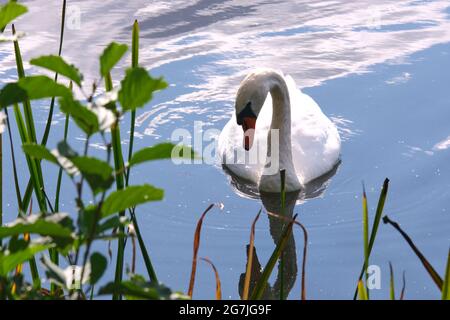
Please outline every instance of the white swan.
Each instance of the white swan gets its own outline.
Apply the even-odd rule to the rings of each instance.
[[[280,192],[280,177],[278,172],[281,168],[286,170],[286,191],[294,191],[299,190],[307,183],[321,176],[331,170],[339,162],[341,142],[337,128],[322,112],[320,108],[313,99],[299,90],[291,77],[271,69],[259,69],[249,74],[242,82],[236,95],[235,112],[220,134],[218,141],[218,151],[222,164],[236,175],[258,185],[259,191],[272,192]],[[260,155],[257,161],[250,155],[253,151]],[[276,131],[269,129],[278,129],[279,141],[277,146]],[[275,163],[280,164],[276,171],[272,170]]]

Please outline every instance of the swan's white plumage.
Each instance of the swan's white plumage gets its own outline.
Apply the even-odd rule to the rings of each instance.
[[[321,176],[331,170],[339,160],[341,143],[338,131],[336,127],[329,118],[325,116],[315,101],[296,87],[294,80],[291,76],[284,76],[289,94],[291,106],[291,131],[292,159],[298,180],[303,185],[316,178]],[[218,152],[223,163],[235,174],[258,185],[265,163],[265,158],[256,164],[246,164],[243,146],[243,131],[241,126],[237,125],[235,112],[222,130],[218,142]],[[269,92],[257,120],[254,141],[260,148],[260,154],[266,155],[267,145],[267,135],[271,125],[272,117],[272,99]],[[277,193],[279,190],[271,190]]]

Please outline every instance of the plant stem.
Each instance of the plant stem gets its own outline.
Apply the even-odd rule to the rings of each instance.
[[[116,122],[111,128],[112,146],[113,152],[115,171],[119,173],[116,177],[116,184],[117,190],[122,190],[125,186],[123,171],[123,158],[121,145],[120,132],[119,121],[118,118]],[[124,259],[125,241],[124,237],[119,237],[118,242],[118,246],[115,275],[115,285],[119,286],[122,281]],[[109,73],[105,78],[105,85],[106,91],[111,91],[113,88],[111,75]],[[120,300],[122,296],[118,293],[114,292],[113,296],[113,300]],[[124,234],[125,231],[122,225],[119,229],[119,233]],[[118,213],[121,217],[125,215],[124,211]]]

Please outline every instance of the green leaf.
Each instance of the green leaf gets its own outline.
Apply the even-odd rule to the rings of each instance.
[[[107,260],[104,256],[97,252],[95,252],[90,256],[91,269],[90,282],[93,286],[99,280],[104,273],[107,267]]]
[[[103,52],[100,58],[100,73],[102,77],[106,77],[107,75],[123,56],[126,52],[128,48],[126,44],[119,44],[115,42],[111,42],[108,46]]]
[[[57,148],[57,149],[60,154],[61,155],[69,159],[73,158],[78,156],[78,153],[73,149],[70,146],[66,141],[62,141],[58,143]]]
[[[22,264],[35,256],[39,252],[43,251],[51,247],[51,245],[45,244],[34,244],[32,243],[25,248],[25,249],[11,253],[5,255],[4,253],[0,251],[0,276],[5,276],[17,266],[17,265]]]
[[[0,14],[0,30],[3,30],[6,26],[8,24],[15,19],[21,15],[22,15],[28,11],[28,10],[25,6],[21,5],[14,1],[11,1],[6,4],[2,6],[1,5]]]
[[[73,230],[72,221],[68,214],[64,213],[56,213],[46,217],[36,214],[31,215],[23,218],[19,218],[10,224],[0,227],[0,239],[8,237],[17,236],[26,233],[35,234],[39,234],[43,236],[57,237],[68,238],[72,238],[72,234]]]
[[[150,185],[142,185],[140,186],[131,186],[121,190],[116,191],[110,194],[104,202],[102,206],[102,216],[105,217],[117,212],[125,211],[126,209],[151,201],[157,201],[162,199],[164,194],[163,190],[154,187]]]
[[[82,174],[91,175],[95,175],[104,180],[105,180],[111,177],[113,170],[111,166],[106,162],[96,158],[85,156],[77,156],[69,158],[74,164],[78,168]]]
[[[140,150],[133,154],[132,158],[130,160],[129,165],[132,166],[145,162],[155,160],[167,159],[176,158],[190,158],[188,159],[196,158],[195,152],[189,147],[179,145],[175,145],[171,143],[162,143],[154,146],[148,147]]]
[[[62,57],[54,55],[49,55],[47,56],[43,56],[31,60],[30,64],[37,66],[42,67],[55,72],[68,78],[74,82],[81,88],[81,83],[83,79],[83,76],[77,68],[73,65],[67,63]]]
[[[70,160],[86,179],[91,188],[95,194],[102,191],[109,189],[114,181],[114,177],[112,176],[113,170],[109,164],[99,159],[85,156],[78,156],[69,158]]]
[[[71,91],[63,85],[57,83],[49,77],[40,75],[41,76],[35,76],[23,77],[18,82],[6,84],[0,92],[0,106],[5,107],[17,103],[22,103],[28,100],[33,100],[56,97],[71,97],[72,95]]]
[[[113,229],[118,229],[119,227],[123,227],[129,224],[131,222],[124,217],[120,217],[117,215],[115,215],[105,220],[107,221],[101,223],[97,229],[97,233],[100,234],[106,231]]]
[[[53,163],[58,164],[56,157],[45,147],[39,144],[33,143],[27,143],[22,145],[22,148],[25,153],[31,157],[36,159],[41,160],[43,159]]]
[[[146,70],[140,67],[132,68],[127,70],[125,78],[121,81],[121,88],[119,92],[119,100],[121,105],[124,110],[134,110],[145,105],[146,103],[152,99],[153,92],[166,88],[168,84],[161,78],[155,79],[151,77]]]
[[[24,89],[27,93],[30,100],[55,97],[71,97],[72,93],[69,88],[61,84],[56,83],[54,80],[46,76],[40,75],[36,76],[30,76],[22,78],[18,82],[19,86]]]
[[[22,102],[26,100],[27,98],[27,92],[16,83],[9,83],[4,86],[0,91],[0,107],[3,108],[7,107],[16,103]]]
[[[70,116],[75,122],[79,128],[85,132],[89,136],[99,131],[99,124],[98,119],[95,113],[71,97],[66,97],[59,99],[59,102],[61,111]]]

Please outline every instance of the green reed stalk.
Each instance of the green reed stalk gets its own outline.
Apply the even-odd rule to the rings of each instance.
[[[387,196],[389,185],[389,179],[386,178],[384,181],[381,193],[380,194],[377,206],[375,217],[373,222],[369,240],[368,247],[368,256],[369,258],[376,238],[377,232],[384,208],[385,203]],[[358,280],[361,280],[367,267],[368,267],[364,261]],[[358,292],[358,288],[356,288],[354,293],[353,300],[356,300]]]
[[[43,136],[41,141],[41,145],[45,146],[47,143],[51,127],[55,102],[55,98],[53,97],[50,104],[49,114]],[[58,54],[60,56],[62,52],[62,48],[64,35],[64,31],[66,11],[66,0],[63,0],[63,5],[62,9],[61,22],[60,36]],[[24,208],[26,210],[28,206],[31,199],[33,189],[31,179],[30,179],[27,185],[23,200]],[[58,78],[58,74],[56,73],[54,79],[56,83]],[[60,201],[55,199],[55,203],[56,202]],[[58,194],[59,196],[59,191]]]
[[[3,154],[2,156],[3,147],[2,142],[3,140],[3,136],[0,132],[0,226],[3,226]],[[0,246],[2,245],[2,241],[0,238]]]
[[[55,199],[54,206],[55,212],[59,212],[59,208],[60,200],[59,202],[60,196],[60,192],[62,180],[63,169],[61,168],[60,167],[58,174],[56,188]],[[68,131],[69,123],[69,117],[70,116],[66,115],[64,129],[63,141],[66,142],[67,140]]]
[[[139,55],[139,23],[135,20],[132,31],[132,68],[138,67]],[[130,132],[129,143],[128,162],[131,158],[133,153],[134,138],[135,126],[136,110],[132,110],[131,115]],[[126,177],[126,185],[128,186],[130,170],[128,167]]]
[[[364,263],[365,267],[366,267],[364,271],[365,275],[365,285],[367,286],[368,275],[367,270],[367,269],[369,265],[369,227],[368,208],[367,197],[364,184],[363,185],[363,235],[364,257]],[[367,295],[369,295],[369,293],[367,290]]]
[[[26,132],[25,124],[22,117],[19,106],[16,104],[14,104],[14,112],[17,126],[19,131],[19,135],[21,136],[22,143],[26,143],[28,138]],[[34,287],[40,288],[41,282],[35,259],[33,256],[29,261],[31,274],[32,275],[33,283]],[[17,173],[15,179],[16,187],[16,191],[19,198],[18,199],[19,213],[23,213],[27,210],[23,206],[23,201],[20,201],[20,193],[19,184],[17,178]],[[36,177],[33,170],[33,162],[27,154],[26,159],[29,170],[32,177]],[[13,158],[13,168],[16,167],[15,158]],[[10,137],[11,149],[12,147],[12,137],[10,131]],[[36,178],[32,178],[33,186],[36,182]],[[12,150],[12,155],[14,154]]]
[[[124,189],[125,185],[123,171],[124,164],[123,163],[123,157],[121,145],[120,131],[119,122],[118,118],[116,122],[111,128],[112,145],[115,169],[118,174],[116,176],[116,186],[118,190]],[[124,260],[125,240],[123,237],[119,237],[118,242],[115,276],[115,284],[118,288],[122,281]],[[106,91],[111,91],[113,88],[112,78],[110,72],[105,78],[105,85]],[[113,300],[120,300],[122,296],[118,293],[114,292],[113,296]],[[122,225],[119,229],[119,233],[124,234],[125,232],[124,228]],[[124,216],[125,212],[123,211],[119,213],[120,216]]]
[[[46,201],[43,192],[43,179],[40,161],[32,159],[26,155],[29,168],[31,179],[41,212],[45,214],[47,211]],[[26,99],[23,104],[25,119],[25,125],[23,126],[18,124],[20,135],[21,133],[22,143],[36,142],[36,134],[30,100]],[[25,75],[22,58],[19,45],[18,40],[14,40],[14,47],[17,70],[19,79],[24,77]],[[16,119],[18,121],[18,117],[22,118],[21,112],[17,105],[14,107]],[[12,28],[13,34],[17,34],[13,23]]]
[[[54,111],[55,100],[55,96],[51,100],[48,117],[41,144],[45,146],[48,140],[49,135]],[[58,56],[61,56],[64,34],[65,19],[66,13],[66,0],[63,0],[63,3],[61,17],[61,21],[60,34],[59,43]],[[58,78],[58,73],[56,73],[54,77],[54,81],[57,82]]]
[[[150,280],[158,284],[158,279],[146,247],[142,237],[138,223],[135,214],[135,209],[133,208],[129,210],[132,220],[138,241],[144,261]],[[132,32],[132,64],[131,62],[133,68],[138,67],[139,61],[139,25],[137,20],[134,21]],[[129,139],[128,162],[129,162],[133,154],[134,139],[135,125],[136,111],[132,109],[131,115],[130,132]],[[126,176],[126,181],[125,185],[128,186],[129,184],[130,172],[130,168],[128,166]]]
[[[281,216],[285,216],[286,194],[285,188],[286,174],[286,169],[280,170],[281,187],[280,191],[281,209]],[[284,250],[281,254],[280,259],[280,274],[281,278],[280,285],[280,300],[284,300]]]
[[[446,268],[444,281],[442,289],[442,300],[450,300],[450,251],[449,249],[448,255]]]
[[[250,299],[253,300],[258,300],[262,298],[270,276],[276,263],[284,249],[289,238],[292,233],[292,228],[297,215],[295,215],[291,221],[283,230],[282,234],[278,243],[264,269],[259,280],[254,289]]]
[[[7,108],[5,108],[6,119],[6,123],[8,132],[10,146],[11,158],[12,158],[13,174],[17,201],[18,203],[19,213],[23,213],[22,199],[20,189],[18,174],[17,169],[15,155],[12,138],[12,133],[11,131],[9,117]]]
[[[393,267],[391,262],[389,262],[390,276],[390,300],[395,300],[395,287],[394,274]]]

